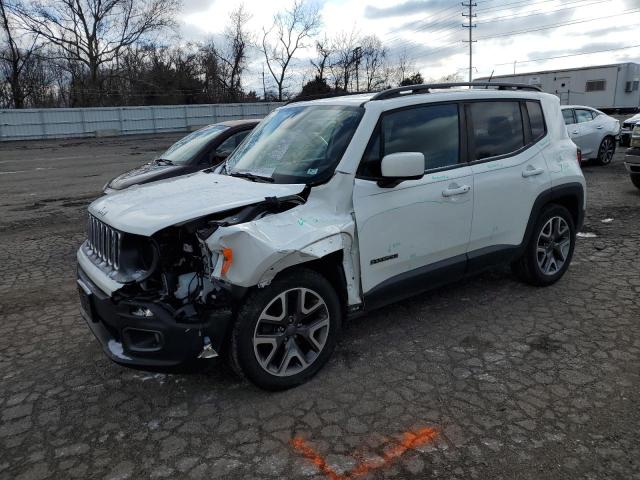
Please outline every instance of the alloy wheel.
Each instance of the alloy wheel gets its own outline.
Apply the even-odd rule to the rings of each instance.
[[[610,163],[613,157],[614,153],[614,145],[612,139],[608,137],[602,141],[599,152],[599,158],[602,164],[606,164]]]
[[[256,324],[253,337],[254,354],[261,367],[270,374],[283,377],[295,375],[305,370],[319,357],[325,346],[329,334],[330,322],[329,310],[325,302],[317,292],[306,288],[293,288],[285,291],[276,296],[262,311]]]
[[[537,260],[539,268],[544,275],[554,275],[562,269],[568,257],[571,246],[571,231],[568,224],[565,219],[559,216],[554,216],[547,221],[542,228],[538,237],[537,246]]]

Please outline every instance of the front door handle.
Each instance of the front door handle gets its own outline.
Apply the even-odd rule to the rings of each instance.
[[[526,178],[529,177],[539,175],[543,173],[544,173],[544,169],[540,168],[536,168],[530,165],[522,172],[522,177]]]
[[[600,130],[604,128],[603,126],[600,126],[596,127],[598,130]]]
[[[573,134],[575,134],[573,135],[579,134],[579,131],[572,131],[574,132],[570,132]]]
[[[451,184],[450,187],[442,191],[442,196],[447,197],[464,194],[468,192],[469,192],[471,187],[467,185],[457,186],[457,184]]]

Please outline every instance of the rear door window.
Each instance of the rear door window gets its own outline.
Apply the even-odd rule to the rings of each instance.
[[[516,101],[492,101],[488,102],[475,102],[468,105],[471,116],[471,142],[473,150],[471,160],[478,160],[510,154],[524,147],[524,133],[520,103]]]
[[[576,123],[574,118],[574,114],[572,109],[563,109],[562,112],[565,124],[568,125]]]

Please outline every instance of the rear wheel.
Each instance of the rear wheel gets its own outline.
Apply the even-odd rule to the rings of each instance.
[[[602,165],[608,165],[612,161],[615,150],[615,144],[613,138],[607,135],[602,141],[599,148],[597,160]]]
[[[576,233],[573,218],[567,209],[560,205],[550,204],[543,210],[536,223],[530,239],[521,258],[514,263],[512,267],[517,276],[527,283],[538,286],[545,286],[553,284],[560,279],[567,269],[571,261],[575,245]]]
[[[632,182],[636,188],[640,189],[640,174],[631,174],[630,177]]]
[[[318,372],[328,360],[334,349],[341,325],[341,311],[339,299],[331,284],[322,276],[314,271],[300,268],[275,280],[267,287],[255,290],[240,309],[231,339],[231,359],[234,369],[260,387],[271,390],[280,390],[290,388],[305,382]]]

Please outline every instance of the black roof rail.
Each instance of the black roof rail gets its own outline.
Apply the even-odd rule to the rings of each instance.
[[[294,98],[286,102],[284,105],[288,105],[292,103],[307,101],[318,100],[328,98],[341,97],[345,96],[360,95],[365,94],[370,92],[329,92],[331,93],[309,95],[303,96],[305,97],[299,96]]]
[[[486,88],[493,87],[499,90],[517,90],[542,91],[539,87],[531,85],[512,83],[488,82],[456,82],[452,83],[443,83],[427,84],[411,85],[384,90],[374,95],[369,101],[383,100],[399,96],[406,94],[417,94],[430,93],[430,89],[443,89],[468,86],[469,87],[484,87]]]

